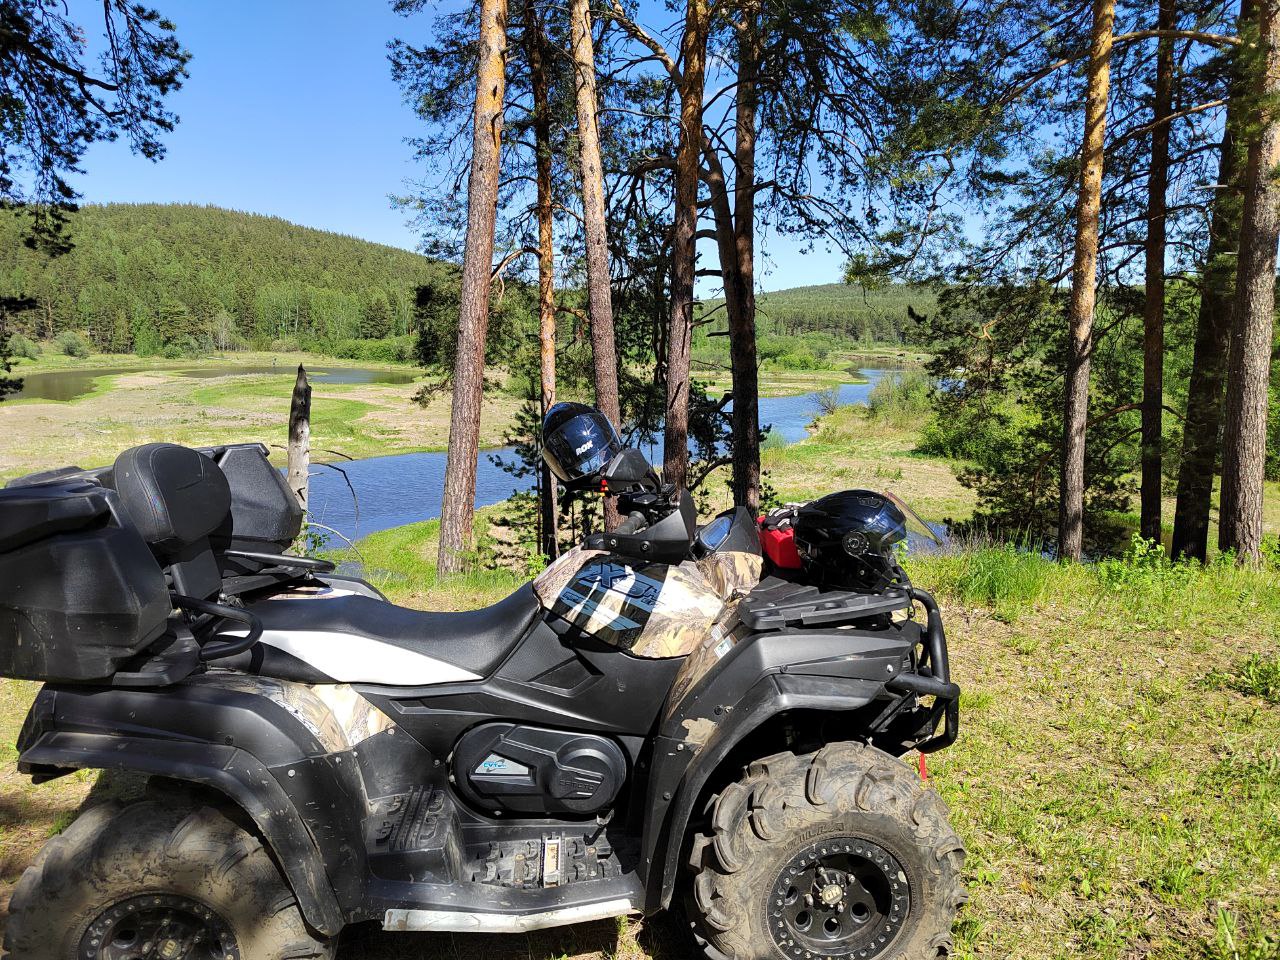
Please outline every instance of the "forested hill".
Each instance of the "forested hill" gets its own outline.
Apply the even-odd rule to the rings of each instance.
[[[758,318],[757,323],[760,333],[791,337],[812,333],[851,339],[867,343],[919,343],[923,333],[911,314],[928,315],[936,307],[936,295],[928,287],[894,284],[878,289],[867,289],[840,283],[796,287],[759,294],[757,298]],[[719,307],[722,301],[714,300],[703,303],[704,314]],[[718,325],[723,328],[725,321],[720,319]]]
[[[362,357],[374,347],[354,342],[401,338],[377,348],[379,359],[408,358],[417,288],[428,285],[440,293],[434,305],[456,302],[456,269],[405,250],[297,225],[279,218],[196,205],[88,205],[73,215],[70,233],[75,245],[69,254],[52,259],[24,247],[25,224],[15,212],[0,210],[0,295],[33,297],[39,306],[14,320],[15,330],[45,341],[69,329],[89,336],[98,351],[196,354],[216,349],[302,345],[321,351]],[[909,311],[927,315],[936,305],[930,290],[898,284],[872,291],[837,283],[766,292],[757,297],[761,338],[852,340],[867,343],[919,343],[920,332]],[[706,347],[721,350],[727,341],[712,338]],[[715,310],[717,300],[703,304],[703,312]],[[712,328],[724,325],[722,310]]]
[[[148,352],[176,347],[193,350],[249,344],[260,346],[292,338],[329,341],[394,336],[409,331],[417,286],[450,283],[452,268],[411,252],[294,224],[281,219],[201,205],[87,205],[74,215],[70,232],[76,248],[53,261],[22,246],[23,226],[14,213],[0,211],[0,294],[35,297],[40,306],[22,318],[21,325],[46,338],[69,328],[88,334],[100,350]]]

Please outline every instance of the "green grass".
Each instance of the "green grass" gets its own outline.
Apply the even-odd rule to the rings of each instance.
[[[971,551],[964,550],[928,559],[928,580],[933,589],[939,589],[963,603],[988,607],[1000,619],[1012,622],[1023,612],[1033,610],[1044,596],[1051,583],[1066,575],[1054,564],[1036,555],[1009,546]]]
[[[334,555],[334,559],[356,559],[363,564],[364,576],[396,603],[425,609],[446,610],[474,609],[497,601],[514,591],[524,580],[506,569],[490,569],[479,565],[465,574],[440,581],[437,576],[436,561],[440,521],[431,520],[381,531],[359,540],[354,550],[344,550]],[[476,530],[482,535],[497,508],[491,507],[477,511]]]
[[[936,781],[971,852],[967,867],[973,899],[958,928],[960,957],[1067,958],[1185,957],[1245,960],[1274,956],[1280,918],[1280,711],[1269,696],[1280,629],[1280,597],[1273,587],[1277,570],[1249,570],[1221,564],[1204,569],[1134,557],[1105,566],[1062,565],[1007,549],[911,559],[912,580],[940,593],[947,611],[954,675],[966,689],[961,739],[952,749],[932,759]]]
[[[74,358],[61,353],[46,343],[42,343],[43,351],[36,359],[13,358],[13,376],[22,376],[35,373],[102,367],[124,367],[160,370],[225,365],[229,364],[255,366],[276,363],[286,368],[302,363],[308,366],[354,367],[414,371],[421,370],[412,364],[389,363],[348,359],[306,352],[280,353],[247,350],[222,352],[218,354],[193,358],[169,359],[158,357],[142,357],[135,354],[105,354],[95,353],[85,358]]]
[[[1280,655],[1275,654],[1267,655],[1256,654],[1240,661],[1231,670],[1215,673],[1208,678],[1218,685],[1245,695],[1257,697],[1275,705],[1280,705]]]
[[[236,354],[228,361],[141,361],[137,358],[97,357],[76,367],[91,370],[117,364],[133,368],[130,373],[102,375],[88,394],[67,403],[33,399],[0,403],[0,430],[10,441],[0,448],[0,480],[71,462],[90,468],[110,463],[120,451],[138,444],[163,440],[191,446],[254,441],[268,443],[277,462],[282,462],[292,387],[289,372],[297,362],[339,367],[343,362],[301,354],[277,355],[280,375],[246,375],[205,380],[182,377],[174,368],[227,365],[270,366],[271,354]],[[419,383],[338,385],[317,376],[312,385],[312,447],[315,461],[446,449],[451,400],[447,393],[435,397],[424,407],[413,402]],[[497,389],[486,395],[482,412],[481,444],[500,447],[521,400]],[[415,368],[385,364],[358,364],[378,369],[411,371]],[[69,369],[60,364],[47,369]]]

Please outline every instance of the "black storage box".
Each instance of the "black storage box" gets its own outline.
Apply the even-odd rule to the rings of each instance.
[[[122,515],[116,493],[86,479],[74,478],[0,490],[0,676],[59,682],[107,681],[123,661],[144,650],[163,633],[172,608],[163,572],[142,537]]]
[[[225,522],[209,536],[216,553],[231,550],[278,554],[287,549],[299,535],[303,521],[303,511],[288,486],[282,473],[270,463],[266,447],[256,442],[199,449],[201,453],[215,461],[227,478],[231,493],[231,510]],[[224,572],[228,575],[251,572],[260,566],[226,557],[223,562]]]

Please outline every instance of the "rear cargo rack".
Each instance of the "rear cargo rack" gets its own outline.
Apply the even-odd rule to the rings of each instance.
[[[741,603],[737,614],[750,630],[759,632],[781,630],[790,627],[813,627],[837,625],[901,610],[910,610],[913,602],[905,590],[889,590],[879,594],[858,593],[846,591],[821,591],[816,587],[796,584],[776,578],[766,578]]]

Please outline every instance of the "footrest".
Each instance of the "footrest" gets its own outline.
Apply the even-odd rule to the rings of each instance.
[[[379,801],[367,823],[366,844],[374,872],[387,878],[422,880],[439,876],[442,870],[447,870],[449,837],[458,828],[452,807],[443,791],[432,787],[419,787],[408,793]]]
[[[618,876],[620,869],[611,846],[603,836],[546,833],[541,836],[501,843],[491,842],[474,863],[471,879],[475,882],[522,888],[555,887],[577,882]]]
[[[443,820],[442,815],[445,805],[444,791],[434,788],[420,788],[403,798],[394,798],[402,803],[400,815],[387,834],[386,841],[388,850],[396,852],[426,849],[439,845],[439,835]]]

